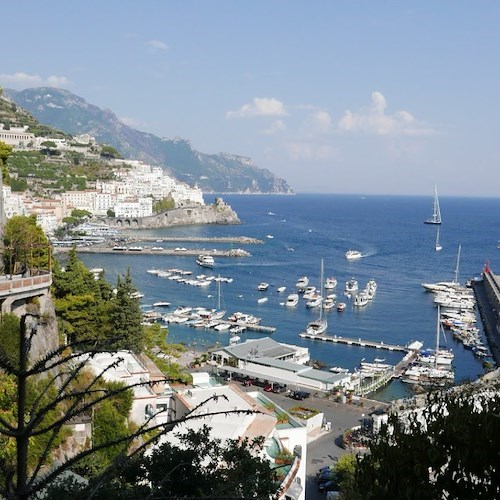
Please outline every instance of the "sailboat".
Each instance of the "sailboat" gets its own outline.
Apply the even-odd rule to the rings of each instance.
[[[435,250],[438,251],[442,250],[442,245],[441,245],[439,240],[440,232],[440,227],[438,226],[437,230],[435,246]]]
[[[439,203],[438,195],[437,191],[437,187],[435,186],[434,194],[433,211],[432,216],[428,219],[424,221],[427,224],[440,224],[442,223],[440,210]]]
[[[327,319],[323,317],[323,307],[319,307],[319,317],[315,320],[309,322],[306,328],[306,334],[316,335],[324,333],[327,329],[328,326]],[[324,289],[323,288],[323,258],[321,261],[320,286],[320,290]]]

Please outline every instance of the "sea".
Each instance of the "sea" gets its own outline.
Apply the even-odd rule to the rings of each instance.
[[[299,336],[309,322],[320,314],[317,309],[307,308],[302,297],[295,309],[283,306],[288,294],[294,292],[298,277],[308,276],[312,285],[320,287],[320,268],[323,260],[325,278],[331,276],[337,278],[337,300],[348,303],[343,313],[334,309],[325,313],[329,324],[327,334],[401,345],[420,340],[428,348],[435,347],[437,315],[432,294],[425,292],[420,283],[458,279],[462,284],[471,279],[479,279],[486,262],[493,271],[500,270],[500,251],[497,247],[500,236],[500,198],[473,198],[441,197],[440,253],[435,250],[437,226],[423,224],[432,214],[433,196],[426,197],[318,194],[292,195],[220,195],[237,213],[241,221],[239,225],[196,225],[130,232],[135,236],[153,238],[154,242],[140,244],[166,248],[187,247],[200,250],[242,248],[251,254],[247,257],[217,257],[214,269],[201,269],[195,262],[195,257],[184,255],[110,254],[79,254],[88,268],[104,268],[107,281],[115,285],[117,277],[130,270],[134,284],[144,296],[140,303],[148,311],[157,300],[171,303],[165,314],[180,305],[190,306],[217,307],[219,293],[216,282],[205,288],[191,286],[149,274],[146,270],[175,268],[192,271],[193,276],[204,274],[232,278],[232,283],[222,282],[220,289],[221,307],[229,314],[239,311],[262,317],[261,324],[276,327],[272,337],[279,342],[307,347],[311,358],[326,370],[332,367],[357,368],[362,360],[385,359],[385,363],[395,364],[401,360],[403,353],[370,348],[304,339]],[[169,323],[167,341],[184,344],[194,351],[204,351],[215,346],[229,344],[229,334]],[[483,373],[482,362],[449,335],[440,341],[454,351],[455,383],[474,379]],[[365,307],[354,307],[344,293],[345,281],[355,277],[362,289],[369,279],[377,280],[378,288],[374,299]],[[222,237],[245,236],[260,239],[261,244],[236,244],[205,242],[159,242],[164,237]],[[384,402],[413,395],[411,386],[395,380],[371,396]],[[241,340],[261,338],[270,334],[247,331],[240,334]],[[353,261],[345,259],[345,252],[350,249],[360,250],[363,258]],[[270,285],[266,292],[256,290],[261,281]],[[267,296],[268,302],[257,303],[261,296]],[[212,203],[211,195],[205,195],[205,203]],[[280,294],[276,289],[283,286],[287,289]]]

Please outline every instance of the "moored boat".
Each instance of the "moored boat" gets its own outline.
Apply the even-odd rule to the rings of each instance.
[[[197,264],[202,267],[210,268],[214,267],[215,263],[213,256],[205,254],[201,254],[197,257],[196,262]]]

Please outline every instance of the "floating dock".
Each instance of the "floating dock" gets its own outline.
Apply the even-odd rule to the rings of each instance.
[[[392,351],[403,352],[408,352],[410,349],[406,346],[384,343],[383,341],[379,342],[376,342],[359,338],[351,338],[334,335],[335,336],[320,334],[322,335],[314,335],[301,332],[300,337],[318,341],[338,343],[349,345],[353,345],[361,347],[367,347]]]

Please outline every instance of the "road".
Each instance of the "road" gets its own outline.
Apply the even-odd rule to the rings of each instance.
[[[319,468],[330,464],[343,454],[348,453],[341,447],[342,435],[346,429],[361,425],[363,417],[384,404],[368,400],[363,400],[363,405],[341,404],[327,399],[312,397],[303,402],[304,405],[318,410],[324,414],[326,421],[331,423],[331,431],[323,432],[308,444],[306,471],[306,500],[324,500],[325,495],[318,491],[315,475]],[[266,393],[267,396],[272,398],[278,405],[287,410],[297,405],[297,401],[281,394]]]

